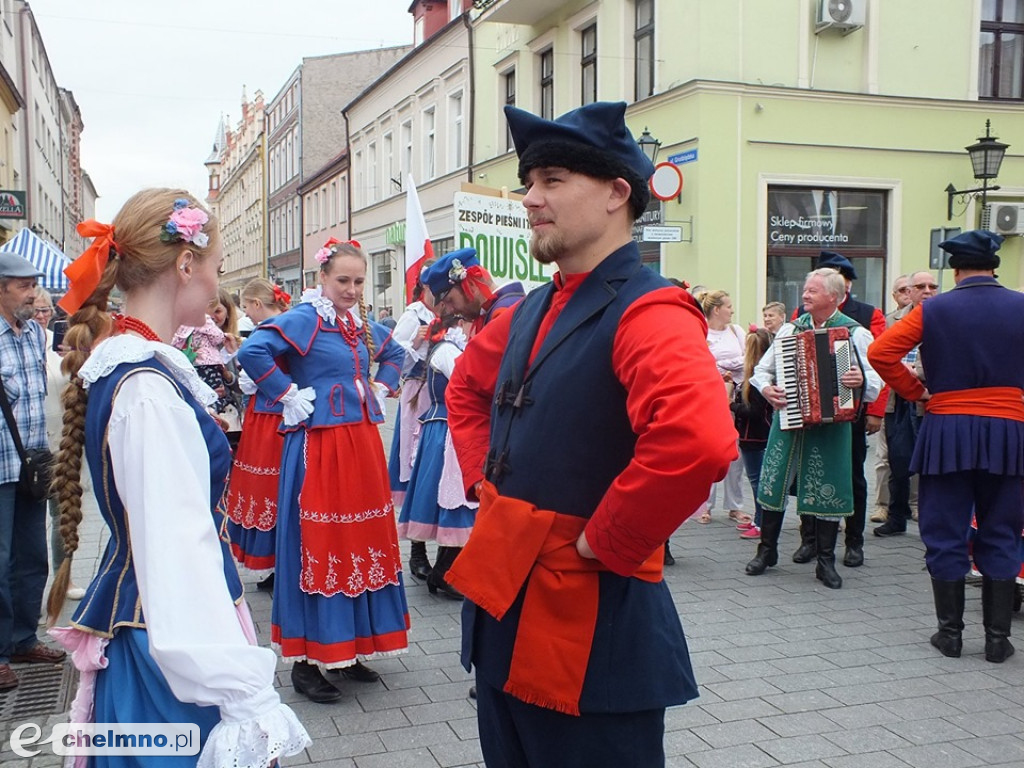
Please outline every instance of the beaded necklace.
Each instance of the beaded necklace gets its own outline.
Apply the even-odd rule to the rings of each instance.
[[[140,320],[134,317],[121,314],[114,314],[115,326],[120,333],[125,333],[131,331],[138,334],[147,340],[157,342],[161,341],[160,337],[146,324]]]

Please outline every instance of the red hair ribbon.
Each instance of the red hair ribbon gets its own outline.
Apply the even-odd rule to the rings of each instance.
[[[323,248],[329,248],[333,245],[350,245],[358,249],[361,249],[361,244],[356,240],[341,241],[336,238],[331,237],[324,243]]]
[[[109,260],[111,249],[119,255],[119,250],[114,238],[114,227],[91,219],[77,224],[77,230],[80,235],[93,238],[91,245],[80,256],[64,269],[64,273],[70,282],[69,290],[57,304],[70,315],[78,311],[91,296],[98,286]]]
[[[485,302],[494,299],[494,294],[488,285],[489,281],[489,274],[479,265],[474,265],[466,269],[466,276],[460,284],[463,285],[463,290],[468,297],[472,296],[465,290],[465,284],[470,284],[478,291],[483,298]]]
[[[291,301],[291,296],[278,285],[274,285],[273,292],[275,302],[287,305],[290,305]]]

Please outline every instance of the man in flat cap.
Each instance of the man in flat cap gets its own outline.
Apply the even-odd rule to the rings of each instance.
[[[425,270],[421,279],[432,291],[435,304],[439,310],[458,315],[472,323],[470,337],[476,334],[489,322],[506,310],[514,306],[525,295],[522,283],[512,282],[498,287],[490,274],[481,264],[474,248],[464,248],[446,254]]]
[[[0,418],[0,691],[16,688],[19,679],[10,666],[11,662],[55,663],[64,658],[65,653],[49,648],[38,641],[37,630],[48,572],[45,501],[33,498],[19,488],[22,460],[6,418]],[[46,394],[45,339],[42,327],[33,321],[37,278],[43,274],[24,258],[13,253],[0,253],[0,366],[3,386],[21,443],[26,450],[46,448],[44,400]]]
[[[466,347],[448,389],[449,422],[468,491],[481,499],[475,529],[447,578],[466,595],[463,662],[475,666],[481,746],[488,767],[664,766],[664,709],[698,696],[680,621],[661,572],[665,539],[703,502],[736,456],[736,437],[723,388],[706,343],[706,322],[691,296],[643,266],[630,229],[647,204],[652,169],[624,123],[625,103],[597,102],[548,121],[512,106],[505,109],[519,159],[519,175],[528,191],[523,201],[533,229],[531,253],[540,263],[558,265],[554,279],[488,325]]]
[[[865,403],[864,409],[851,425],[852,441],[851,463],[853,486],[853,515],[846,520],[844,530],[845,548],[843,563],[846,567],[860,567],[864,561],[863,546],[867,515],[867,483],[864,471],[867,449],[866,435],[878,432],[882,426],[888,392],[882,391],[876,399]],[[886,328],[885,317],[880,310],[872,305],[859,301],[852,296],[851,289],[857,275],[852,263],[840,253],[822,250],[817,261],[816,268],[833,268],[843,277],[846,288],[845,296],[841,297],[838,310],[877,338]],[[802,563],[811,561],[816,556],[814,522],[814,517],[803,515],[801,519],[801,545],[793,556],[793,562]],[[793,320],[797,317],[798,311],[794,311]]]
[[[868,357],[886,381],[906,400],[924,402],[925,412],[910,468],[919,474],[919,526],[932,583],[938,629],[930,641],[945,657],[961,656],[966,574],[970,567],[966,536],[973,510],[978,525],[973,547],[974,560],[982,574],[982,604],[986,660],[1000,664],[1015,651],[1009,639],[1016,579],[1020,569],[1020,542],[1024,519],[1024,357],[1018,352],[1024,348],[1024,295],[1002,287],[995,278],[1001,235],[977,229],[940,243],[954,271],[955,289],[920,304],[872,344]],[[919,357],[927,376],[927,388],[901,362],[901,357],[920,343]]]

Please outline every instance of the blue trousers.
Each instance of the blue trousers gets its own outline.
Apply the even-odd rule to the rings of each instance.
[[[48,573],[45,502],[35,500],[17,491],[17,483],[0,484],[0,663],[7,663],[11,654],[28,650],[37,643],[37,629],[42,609],[42,599]]]
[[[750,449],[740,448],[740,454],[744,465],[745,471],[753,493],[755,510],[754,519],[754,523],[757,527],[761,527],[763,509],[757,499],[759,480],[765,452],[765,448],[757,449]]]
[[[926,562],[930,575],[937,580],[954,581],[964,578],[970,567],[967,540],[973,511],[977,521],[977,533],[974,539],[973,554],[979,570],[992,580],[1008,580],[1016,578],[1021,568],[1020,545],[1024,516],[1024,478],[991,474],[980,469],[941,475],[921,475],[919,489],[919,530],[926,549]]]
[[[664,744],[664,709],[626,713],[586,714],[576,717],[525,703],[490,685],[478,675],[476,679],[479,731],[486,768],[658,768],[665,766]]]
[[[922,418],[917,415],[917,404],[895,395],[893,412],[885,414],[885,433],[888,449],[888,460],[890,468],[888,518],[891,527],[905,529],[908,521],[912,516],[910,505],[911,477],[910,465]]]

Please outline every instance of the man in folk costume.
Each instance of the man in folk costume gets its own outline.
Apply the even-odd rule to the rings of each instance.
[[[947,657],[961,656],[966,574],[970,568],[967,535],[973,509],[978,525],[972,551],[982,575],[982,603],[986,660],[1000,664],[1015,651],[1009,640],[1024,515],[1024,361],[1019,351],[1024,349],[1024,295],[1001,286],[993,273],[1001,261],[996,253],[1004,238],[989,231],[973,230],[939,244],[948,254],[957,287],[918,306],[872,345],[869,358],[892,388],[909,402],[924,402],[925,410],[910,469],[919,474],[919,526],[931,578],[938,628],[930,643]],[[928,388],[900,362],[904,355],[919,344]]]
[[[835,547],[840,520],[854,515],[854,495],[850,457],[852,428],[849,421],[824,424],[793,430],[782,430],[777,412],[773,420],[759,483],[758,500],[763,507],[761,540],[756,555],[746,566],[747,575],[758,575],[777,563],[778,538],[782,527],[787,493],[795,476],[797,484],[797,514],[815,517],[816,577],[832,590],[841,588],[842,580],[835,568]],[[868,402],[876,400],[881,388],[881,380],[867,362],[867,351],[872,339],[871,333],[837,309],[847,293],[843,277],[832,268],[818,268],[807,275],[802,297],[805,312],[794,321],[783,325],[776,336],[776,341],[756,366],[751,382],[777,410],[786,405],[785,391],[776,384],[776,353],[778,340],[809,329],[847,327],[857,354],[852,359],[853,366],[840,376],[840,383],[849,388],[863,388],[863,399]]]
[[[514,282],[498,287],[490,274],[481,264],[474,249],[467,248],[447,254],[429,268],[429,283],[432,291],[438,291],[434,295],[436,304],[448,313],[459,315],[464,319],[472,322],[469,337],[475,336],[485,326],[503,312],[517,304],[525,296],[522,283]]]
[[[507,767],[663,766],[664,709],[698,696],[680,621],[661,572],[665,539],[703,502],[736,455],[736,437],[720,378],[706,344],[706,322],[692,298],[643,266],[630,229],[647,204],[651,167],[624,123],[625,104],[600,102],[581,107],[551,122],[514,107],[505,108],[527,192],[524,202],[533,228],[532,257],[559,266],[552,283],[529,294],[517,307],[494,320],[471,341],[455,369],[448,391],[449,422],[468,492],[482,502],[470,540],[448,574],[448,581],[465,594],[463,663],[476,668],[481,745],[487,765]]]

